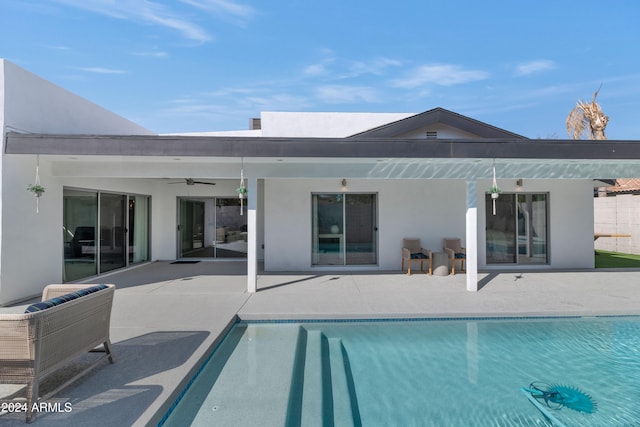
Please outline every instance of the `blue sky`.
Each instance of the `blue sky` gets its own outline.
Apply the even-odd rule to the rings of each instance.
[[[607,132],[608,139],[640,139],[640,3],[634,0],[596,1],[536,1],[488,0],[484,1],[274,0],[2,0],[0,20],[0,56],[158,133],[242,129],[248,129],[249,119],[265,111],[420,112],[440,106],[531,138],[566,138],[565,118],[579,99],[589,101],[602,83],[598,101],[610,119]]]

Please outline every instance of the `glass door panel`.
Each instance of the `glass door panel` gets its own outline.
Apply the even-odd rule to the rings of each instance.
[[[312,229],[312,265],[344,265],[344,238],[343,234],[344,226],[344,215],[343,194],[317,194],[312,197],[313,212]]]
[[[124,267],[126,264],[126,233],[125,219],[126,213],[125,209],[127,196],[117,194],[101,193],[99,209],[100,213],[100,242],[99,251],[100,272],[102,273]]]
[[[130,196],[129,201],[129,230],[128,237],[129,241],[128,260],[130,264],[142,262],[149,260],[149,237],[148,233],[149,215],[149,196]]]
[[[547,239],[548,232],[547,225],[547,194],[518,194],[517,199],[518,203],[517,207],[518,223],[518,263],[533,264],[543,264],[548,262]]]
[[[63,231],[64,261],[63,282],[69,282],[97,274],[97,257],[96,248],[98,199],[97,192],[83,191],[64,189],[63,194]]]
[[[205,244],[204,236],[205,226],[205,202],[197,200],[180,199],[179,225],[178,228],[180,235],[178,241],[180,242],[179,253],[179,257],[195,257],[199,258],[212,256],[212,253],[208,253]]]
[[[214,257],[219,258],[246,258],[248,249],[247,238],[247,215],[241,215],[241,208],[240,199],[236,197],[234,198],[215,198],[215,224]]]
[[[487,264],[493,264],[516,263],[516,240],[515,195],[501,193],[495,201],[495,216],[493,213],[493,200],[490,194],[485,194],[486,241],[486,260]]]
[[[377,222],[376,215],[376,195],[372,194],[349,194],[345,196],[345,243],[346,265],[363,265],[376,264],[377,260],[376,247]]]

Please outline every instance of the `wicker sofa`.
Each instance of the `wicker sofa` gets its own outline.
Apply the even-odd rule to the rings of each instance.
[[[33,405],[38,403],[39,398],[45,400],[70,383],[103,361],[102,357],[87,368],[44,396],[39,396],[40,381],[72,360],[89,351],[104,351],[109,362],[113,363],[109,334],[111,311],[115,289],[115,285],[49,285],[44,289],[41,302],[30,305],[23,314],[0,314],[0,384],[27,384],[26,406],[26,421],[31,422],[34,416]],[[102,344],[102,349],[94,350]]]

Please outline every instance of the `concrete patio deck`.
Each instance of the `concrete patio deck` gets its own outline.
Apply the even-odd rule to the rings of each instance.
[[[168,262],[155,262],[106,276],[92,282],[115,283],[117,287],[111,322],[111,336],[116,362],[112,365],[105,363],[56,395],[53,402],[70,402],[71,412],[50,412],[38,414],[34,424],[50,426],[82,426],[99,424],[109,426],[155,426],[199,366],[238,317],[245,320],[268,319],[435,317],[455,317],[640,315],[640,271],[614,271],[608,270],[480,273],[480,292],[466,292],[465,274],[443,277],[415,274],[409,277],[399,272],[352,273],[338,272],[275,274],[261,272],[258,281],[258,292],[252,295],[246,292],[246,264],[235,262],[202,262],[194,264],[172,264]],[[88,363],[95,354],[89,354],[50,379],[42,387],[44,392]],[[0,424],[4,426],[24,426],[24,414],[0,414]],[[0,308],[0,312],[23,312],[26,304]],[[12,390],[0,385],[0,398]]]

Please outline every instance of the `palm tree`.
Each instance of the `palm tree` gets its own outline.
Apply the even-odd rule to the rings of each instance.
[[[605,140],[606,138],[604,131],[610,118],[604,114],[600,106],[596,101],[601,86],[594,94],[592,101],[589,104],[579,100],[574,108],[569,114],[566,120],[566,124],[568,135],[574,139],[581,139],[589,135],[589,139],[594,140]]]

